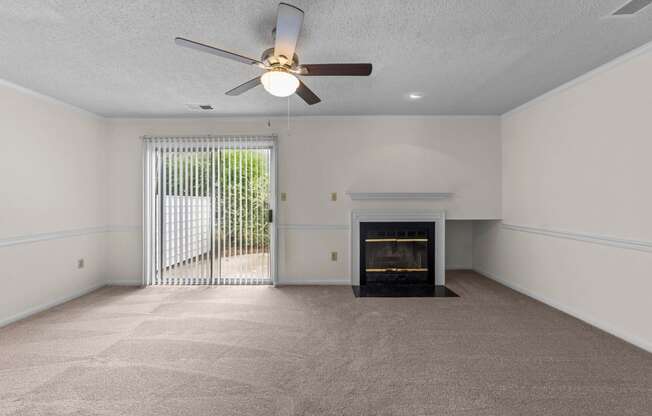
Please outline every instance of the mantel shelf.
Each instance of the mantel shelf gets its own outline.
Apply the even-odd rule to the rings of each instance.
[[[350,191],[345,193],[353,200],[433,200],[444,199],[452,197],[454,193],[444,192],[356,192]]]

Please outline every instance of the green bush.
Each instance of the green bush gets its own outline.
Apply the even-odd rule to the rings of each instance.
[[[267,251],[269,244],[269,227],[267,216],[269,205],[269,152],[265,150],[247,149],[228,149],[209,152],[199,152],[165,153],[161,155],[165,168],[161,165],[161,174],[165,173],[164,182],[159,182],[159,190],[163,189],[165,196],[190,196],[211,197],[216,233],[215,238],[222,249],[222,257],[236,254],[235,247],[242,247],[243,253],[251,253],[257,251]]]

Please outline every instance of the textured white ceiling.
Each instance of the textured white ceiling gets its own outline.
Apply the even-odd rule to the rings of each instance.
[[[289,0],[307,13],[297,51],[302,63],[371,62],[375,65],[371,78],[307,78],[303,79],[324,101],[310,108],[295,96],[290,99],[291,114],[318,115],[407,114],[501,114],[652,39],[652,6],[633,17],[603,18],[624,4],[625,0]],[[105,116],[198,116],[186,108],[187,103],[211,103],[216,109],[209,115],[278,115],[287,113],[287,100],[272,97],[260,87],[236,98],[223,93],[259,74],[259,69],[176,46],[172,40],[178,35],[256,58],[272,44],[271,31],[275,23],[277,0],[19,0],[0,0],[0,77]],[[409,102],[405,97],[411,91],[423,92],[424,99]]]

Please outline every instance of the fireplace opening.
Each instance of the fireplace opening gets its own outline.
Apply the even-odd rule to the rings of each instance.
[[[361,222],[360,227],[360,285],[421,285],[434,286],[435,223],[431,222]]]

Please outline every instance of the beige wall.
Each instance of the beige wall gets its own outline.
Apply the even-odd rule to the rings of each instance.
[[[205,119],[111,120],[109,130],[109,169],[110,223],[118,230],[110,234],[110,257],[109,274],[115,282],[125,283],[139,281],[141,266],[140,251],[142,135],[236,134],[277,134],[279,142],[279,192],[287,192],[287,202],[279,202],[279,277],[281,282],[344,283],[349,281],[348,252],[348,231],[349,213],[352,208],[405,207],[445,209],[450,219],[494,219],[500,217],[500,139],[499,118],[491,117],[326,117],[322,118],[292,118],[289,133],[286,118],[272,118],[270,128],[266,119]],[[430,202],[353,202],[344,193],[349,190],[362,191],[415,191],[452,192],[456,195],[449,200]],[[464,253],[455,253],[456,249],[466,250],[471,244],[470,227],[462,225],[451,227],[451,241],[459,242],[448,248],[454,261],[470,265],[470,257]],[[340,253],[337,263],[330,260],[331,250]],[[332,202],[329,198],[331,192],[338,192],[338,202]]]
[[[105,122],[98,117],[7,83],[0,83],[0,325],[38,309],[101,285],[105,278],[105,232],[108,216],[106,189],[107,180],[106,169]],[[77,270],[77,261],[82,257],[85,261],[85,268]]]
[[[648,46],[618,60],[524,107],[504,116],[502,120],[502,141],[503,225],[496,223],[479,224],[475,227],[473,263],[476,269],[652,351],[652,301],[652,176],[652,127],[650,116],[652,105],[652,47]]]
[[[472,257],[473,255],[473,228],[476,221],[464,220],[448,220],[446,226],[446,246],[445,257],[447,269],[472,269],[473,265]]]

